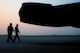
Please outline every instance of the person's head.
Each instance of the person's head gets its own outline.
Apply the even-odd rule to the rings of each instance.
[[[10,26],[12,26],[12,23],[10,23]]]
[[[18,27],[18,24],[15,25]]]

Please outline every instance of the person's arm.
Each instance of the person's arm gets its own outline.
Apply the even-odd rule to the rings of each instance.
[[[20,34],[19,28],[18,31]]]
[[[12,26],[12,31],[14,31],[14,28]]]
[[[20,33],[19,29],[18,32]]]
[[[9,25],[7,28],[7,32],[9,32]]]
[[[7,30],[8,32],[9,27],[8,25]]]

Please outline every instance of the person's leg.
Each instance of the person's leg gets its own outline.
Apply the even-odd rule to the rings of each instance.
[[[8,34],[7,43],[9,43],[10,35],[9,31]]]
[[[16,32],[14,39],[14,43],[17,37],[17,33]]]
[[[13,42],[14,41],[11,35],[11,41]]]
[[[8,35],[7,42],[8,43],[9,43],[10,35]]]
[[[14,41],[15,43],[16,37],[16,36],[15,34]]]
[[[18,35],[17,37],[19,42],[20,41],[21,41]]]
[[[20,40],[20,39],[18,35],[18,33],[16,33],[16,35],[18,39],[19,42]]]
[[[10,34],[10,38],[13,43],[12,35],[12,31]]]

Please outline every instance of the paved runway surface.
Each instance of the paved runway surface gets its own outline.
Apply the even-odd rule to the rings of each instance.
[[[12,42],[8,43],[6,42],[7,36],[0,36],[0,53],[69,53],[73,52],[76,53],[80,53],[80,37],[45,37],[47,36],[43,37],[35,37],[37,36],[33,37],[29,37],[25,36],[26,37],[21,36],[21,38],[20,36],[21,42],[18,42],[16,39],[16,42]]]

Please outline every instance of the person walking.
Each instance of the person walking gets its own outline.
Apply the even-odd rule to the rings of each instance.
[[[8,43],[9,43],[10,38],[13,43],[12,34],[12,33],[14,30],[11,22],[10,24],[7,28],[8,35],[7,42]]]
[[[15,30],[15,34],[14,41],[14,43],[17,37],[18,39],[19,43],[21,41],[19,37],[18,33],[20,33],[18,26],[18,24],[16,24]]]

